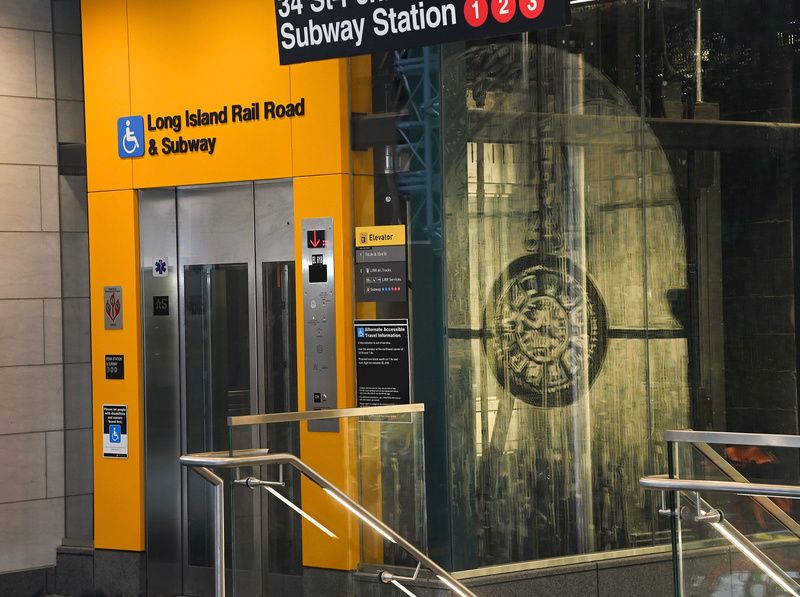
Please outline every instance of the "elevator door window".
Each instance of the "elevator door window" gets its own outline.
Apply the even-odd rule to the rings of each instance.
[[[247,264],[209,265],[186,265],[184,272],[185,345],[187,446],[189,453],[222,450],[228,447],[227,417],[250,413],[250,392],[248,282]],[[188,555],[190,565],[203,566],[213,565],[213,529],[206,523],[213,515],[213,493],[207,481],[191,474],[188,478]]]

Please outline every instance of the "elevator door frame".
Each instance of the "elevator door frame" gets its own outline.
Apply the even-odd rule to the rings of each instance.
[[[185,268],[192,265],[243,263],[248,268],[249,376],[250,410],[254,413],[265,412],[264,320],[263,263],[271,261],[294,262],[293,189],[291,179],[149,190],[140,190],[140,249],[142,292],[145,411],[145,471],[148,595],[211,595],[212,569],[204,566],[188,566],[187,475],[192,474],[178,465],[178,456],[187,452],[187,406],[185,361],[186,357]],[[245,229],[233,246],[219,229],[231,229],[219,220],[235,216],[233,202],[225,198],[238,193],[244,194],[235,202],[240,205],[249,204],[248,217],[237,216]],[[262,536],[260,519],[265,511],[261,503],[259,516],[254,516],[253,535],[258,565],[256,569],[262,571]],[[154,296],[169,296],[169,315],[155,317]],[[155,277],[152,266],[160,257],[168,263],[168,276]],[[252,441],[259,441],[254,427]],[[191,236],[191,247],[187,246],[187,236]]]

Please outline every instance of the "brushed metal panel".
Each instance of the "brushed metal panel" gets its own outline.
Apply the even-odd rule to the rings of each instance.
[[[178,226],[180,261],[181,265],[200,264],[244,263],[253,260],[254,216],[252,183],[180,188],[177,192],[178,204]]]
[[[310,218],[302,220],[302,274],[303,296],[303,323],[305,370],[305,410],[318,410],[337,407],[336,366],[336,325],[334,283],[335,276],[333,255],[334,233],[332,218]],[[332,432],[338,431],[339,425],[337,419],[323,421],[309,421],[308,426],[309,431],[319,431]],[[310,282],[310,268],[314,261],[320,262],[327,267],[326,281]],[[325,236],[324,240],[318,240],[320,247],[309,247],[314,240],[308,241],[308,233],[317,230],[324,231]]]
[[[294,242],[294,216],[293,185],[291,181],[277,181],[275,182],[258,182],[254,183],[256,231],[256,251],[259,263],[264,262],[295,261]]]
[[[148,595],[178,594],[182,593],[181,538],[181,472],[178,460],[181,453],[181,424],[178,326],[177,231],[175,193],[173,189],[141,190],[139,197],[140,243],[143,331],[145,412],[145,492],[148,587]],[[169,296],[170,309],[169,316],[153,316],[153,296]],[[153,266],[155,258],[166,258],[168,265],[168,276],[153,277]]]

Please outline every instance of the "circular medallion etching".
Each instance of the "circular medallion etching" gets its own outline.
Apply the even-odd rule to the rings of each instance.
[[[570,405],[592,384],[600,370],[606,353],[608,338],[607,314],[602,298],[591,280],[566,258],[525,255],[515,260],[495,282],[484,313],[484,348],[496,378],[514,396],[534,406],[552,407]]]

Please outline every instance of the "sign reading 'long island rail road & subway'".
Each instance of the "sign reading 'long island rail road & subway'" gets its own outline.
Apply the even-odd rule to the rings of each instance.
[[[569,20],[569,0],[275,0],[276,4],[280,63],[286,64],[371,53],[377,51],[433,45],[450,42],[507,35],[531,30],[564,26]]]
[[[258,101],[245,104],[232,104],[209,110],[199,109],[187,109],[172,113],[160,114],[133,115],[120,117],[117,122],[118,154],[120,158],[137,158],[147,155],[151,156],[199,153],[213,155],[217,148],[217,136],[214,132],[216,127],[230,125],[244,126],[258,121],[281,120],[305,116],[305,98],[301,98],[297,103],[277,103],[273,101]]]

